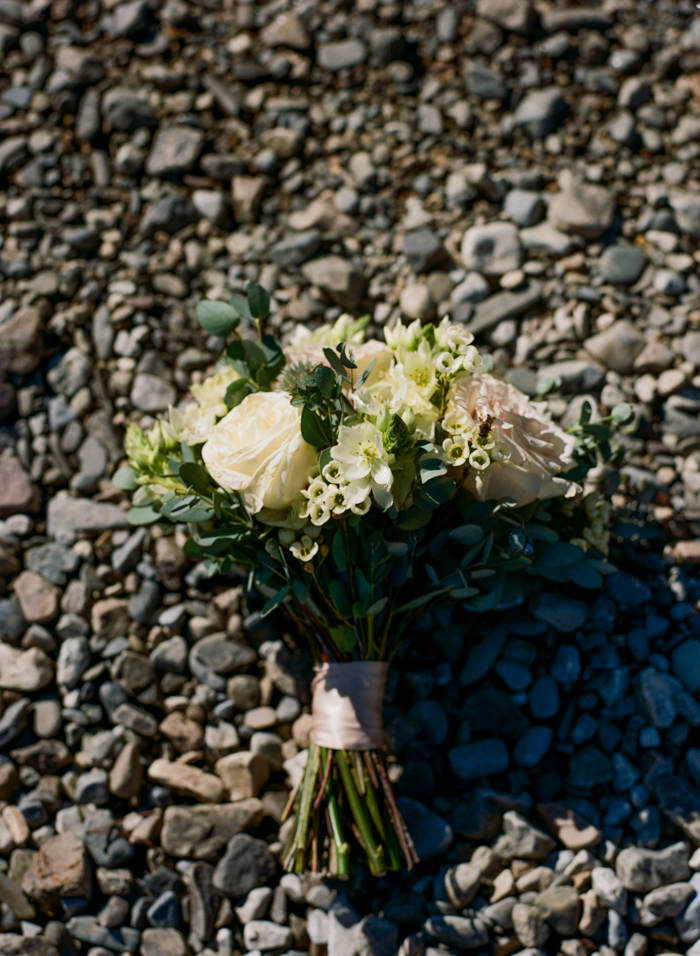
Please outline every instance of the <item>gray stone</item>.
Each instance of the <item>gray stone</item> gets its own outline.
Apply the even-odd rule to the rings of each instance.
[[[605,249],[600,260],[600,272],[605,281],[622,285],[631,285],[639,279],[647,263],[647,257],[641,249],[635,246],[610,245]]]
[[[173,384],[159,376],[146,373],[140,373],[135,376],[130,396],[131,403],[141,411],[151,414],[166,411],[171,405],[175,405],[177,400],[177,392]]]
[[[244,940],[248,950],[256,950],[261,952],[280,951],[291,946],[293,941],[292,935],[288,927],[279,925],[271,921],[259,920],[254,920],[247,923],[244,928]]]
[[[555,841],[551,837],[532,825],[516,811],[507,811],[503,817],[503,834],[497,841],[494,847],[494,851],[498,857],[507,862],[513,859],[541,860],[546,858],[556,845]]]
[[[147,236],[161,230],[171,234],[177,232],[197,219],[197,212],[195,207],[188,195],[173,194],[162,198],[156,201],[143,217],[140,224],[140,231]]]
[[[675,218],[680,230],[694,238],[700,238],[700,194],[677,191],[672,191],[668,197],[669,203],[675,214]]]
[[[66,690],[70,690],[77,686],[82,675],[89,665],[90,661],[90,648],[86,638],[78,636],[65,639],[61,645],[57,661],[56,678],[57,684]]]
[[[52,368],[47,374],[47,379],[54,389],[70,399],[73,395],[88,382],[92,371],[92,360],[89,355],[77,348],[71,348],[64,354],[59,363]]]
[[[478,0],[477,7],[477,12],[479,16],[493,21],[506,30],[524,35],[528,34],[534,25],[535,19],[535,14],[533,6],[530,0]]]
[[[101,105],[102,113],[108,125],[113,129],[128,132],[132,132],[138,129],[155,125],[156,121],[153,111],[147,100],[136,91],[126,87],[112,87],[103,94]]]
[[[512,189],[507,194],[504,201],[504,210],[508,216],[516,225],[524,227],[531,227],[538,223],[544,216],[545,206],[539,193],[533,191],[521,189]]]
[[[92,812],[85,817],[82,835],[83,841],[88,852],[98,866],[110,869],[121,867],[133,857],[134,849],[126,838],[120,834],[120,828],[111,811],[106,809]]]
[[[503,773],[508,769],[509,757],[506,746],[500,738],[491,738],[453,747],[449,752],[448,756],[453,773],[461,780],[471,780],[486,776]]]
[[[23,731],[26,725],[28,712],[31,705],[31,699],[23,697],[6,706],[0,718],[0,748],[4,748],[17,736]]]
[[[441,111],[435,105],[428,103],[422,103],[418,105],[416,113],[417,125],[419,132],[429,136],[441,136],[444,131],[444,123]]]
[[[615,871],[608,867],[595,867],[591,874],[591,885],[601,903],[608,908],[614,910],[624,916],[627,911],[627,891]]]
[[[544,920],[561,936],[570,937],[575,935],[579,921],[580,911],[580,904],[578,891],[575,887],[563,885],[552,885],[537,895],[533,903],[540,912]]]
[[[475,949],[486,945],[488,941],[488,931],[486,925],[478,917],[474,919],[462,916],[448,915],[444,916],[431,916],[424,925],[426,932],[446,944],[461,950]]]
[[[687,880],[690,875],[688,863],[689,853],[688,843],[679,842],[660,850],[653,850],[636,847],[626,847],[618,854],[615,865],[616,873],[625,887],[632,892],[646,894],[662,885]]]
[[[65,491],[60,491],[49,500],[47,518],[47,533],[54,538],[73,534],[80,531],[102,531],[129,527],[125,511],[117,506],[106,502],[99,502],[75,498]]]
[[[25,554],[25,567],[40,574],[47,579],[55,584],[62,586],[66,584],[67,574],[74,572],[78,568],[79,558],[73,551],[61,545],[50,542],[49,543],[28,549]]]
[[[470,320],[467,324],[468,330],[475,334],[487,331],[507,319],[515,318],[531,309],[540,302],[543,292],[543,287],[542,283],[532,280],[516,291],[505,291],[497,293],[478,303]]]
[[[125,37],[139,32],[145,27],[147,19],[147,5],[145,0],[129,0],[129,2],[120,4],[114,8],[111,14],[104,19],[105,30],[114,38]]]
[[[447,257],[446,251],[442,242],[433,230],[426,228],[422,228],[407,233],[403,241],[403,251],[414,273],[419,274],[428,272],[444,263]]]
[[[612,25],[612,16],[599,6],[571,6],[564,8],[551,8],[544,12],[541,17],[542,26],[549,33],[556,33],[560,31],[567,31],[574,33],[584,29],[603,31]]]
[[[625,146],[632,147],[638,140],[635,118],[629,111],[621,111],[607,124],[607,129],[608,133],[613,140],[618,143]]]
[[[600,237],[611,225],[614,217],[616,204],[614,195],[604,187],[583,182],[571,176],[565,181],[561,190],[553,196],[548,208],[548,219],[557,229],[582,236],[587,239],[594,240]]]
[[[522,245],[527,251],[540,252],[553,256],[565,256],[571,253],[575,247],[571,237],[553,226],[550,222],[545,221],[535,226],[521,229],[519,236]]]
[[[95,917],[89,916],[74,916],[66,923],[66,929],[71,936],[79,941],[103,947],[111,951],[119,953],[127,952],[134,953],[138,947],[141,933],[136,929],[125,927],[118,929],[109,929],[100,925]]]
[[[312,258],[321,244],[322,235],[319,229],[311,229],[292,234],[273,245],[270,250],[270,258],[282,268],[288,268],[300,265]]]
[[[588,616],[588,607],[584,602],[558,594],[544,592],[537,595],[531,603],[530,609],[536,618],[553,627],[561,633],[571,633],[584,625]]]
[[[537,907],[519,901],[513,908],[511,915],[514,930],[518,940],[525,947],[542,947],[549,937],[550,931]]]
[[[516,126],[521,126],[531,139],[540,139],[554,132],[566,114],[567,106],[560,89],[554,85],[527,94],[518,105],[513,115],[513,120]]]
[[[302,272],[308,281],[326,293],[332,301],[343,308],[352,309],[358,307],[362,300],[365,288],[365,279],[352,263],[335,255],[329,255],[311,261],[302,265]]]
[[[514,762],[526,769],[531,769],[538,765],[550,748],[554,734],[550,727],[540,725],[530,727],[517,743],[513,752]]]
[[[397,802],[404,822],[410,834],[419,857],[422,860],[432,859],[447,850],[452,841],[453,833],[451,827],[437,814],[426,807],[418,801],[405,797],[400,797]]]
[[[481,99],[492,99],[500,101],[506,100],[508,93],[506,85],[500,74],[476,62],[468,63],[465,73],[466,90],[469,94]]]
[[[584,343],[587,352],[605,366],[621,374],[628,374],[633,370],[635,360],[645,347],[646,340],[643,334],[630,322],[626,320],[621,320],[614,323],[604,331],[587,339]]]
[[[513,224],[495,222],[482,226],[474,226],[466,231],[462,241],[461,254],[463,264],[466,269],[473,270],[488,276],[498,276],[520,267],[523,259],[523,252],[519,242],[517,230]]]
[[[248,798],[232,804],[166,807],[160,844],[166,852],[175,857],[203,860],[214,860],[223,846],[236,834],[259,823],[262,818],[262,802],[254,798]]]
[[[148,157],[146,161],[146,172],[152,176],[161,176],[173,173],[181,173],[189,171],[198,159],[204,143],[204,133],[197,128],[181,125],[168,127],[161,127],[156,134]]]
[[[317,51],[317,61],[322,68],[331,72],[336,72],[356,66],[364,63],[367,57],[367,48],[361,40],[352,39],[338,41],[321,44]]]
[[[635,110],[652,98],[652,89],[651,85],[647,79],[643,77],[630,77],[622,83],[619,91],[617,103],[619,107],[625,109]]]
[[[239,897],[247,894],[250,890],[267,882],[276,870],[276,861],[264,841],[256,839],[246,834],[236,834],[229,842],[225,853],[215,870],[213,878],[213,886],[221,894],[228,897]]]
[[[659,887],[649,892],[643,899],[643,907],[658,918],[676,918],[685,910],[688,903],[695,895],[695,889],[691,884],[680,882]]]

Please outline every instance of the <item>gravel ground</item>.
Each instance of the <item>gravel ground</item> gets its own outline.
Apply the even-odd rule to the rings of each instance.
[[[692,2],[614,0],[596,8],[505,0],[224,3],[146,0],[0,0],[0,694],[0,953],[10,956],[163,956],[306,953],[319,956],[430,956],[462,952],[624,956],[700,952],[700,491],[700,22]],[[626,522],[612,555],[618,569],[599,596],[548,588],[527,607],[475,622],[456,616],[428,621],[393,669],[384,715],[396,755],[392,778],[423,861],[415,872],[373,880],[362,870],[345,886],[280,873],[281,815],[308,741],[308,665],[279,620],[262,622],[237,578],[211,580],[183,554],[184,529],[129,529],[122,495],[108,480],[120,463],[122,430],[131,420],[147,425],[207,372],[223,343],[198,329],[193,306],[203,294],[225,297],[253,280],[270,289],[276,329],[370,311],[375,330],[396,319],[450,314],[473,330],[499,372],[531,396],[547,391],[557,419],[573,421],[585,396],[602,413],[624,399],[635,405],[637,426],[613,501]]]

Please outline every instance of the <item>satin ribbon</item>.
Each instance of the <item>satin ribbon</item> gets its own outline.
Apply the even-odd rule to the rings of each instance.
[[[313,744],[330,749],[363,751],[380,749],[384,742],[382,710],[387,672],[389,666],[388,662],[360,661],[344,663],[328,663],[314,666],[315,676],[312,682],[312,717],[313,721],[310,737]]]

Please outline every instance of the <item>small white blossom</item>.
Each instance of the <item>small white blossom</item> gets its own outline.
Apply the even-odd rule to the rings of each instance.
[[[325,505],[331,513],[342,513],[350,508],[355,504],[368,498],[371,491],[371,486],[370,481],[363,481],[350,482],[340,485],[327,486],[327,494],[325,500]]]
[[[361,500],[351,505],[351,512],[358,515],[363,515],[367,513],[370,509],[371,505],[371,501],[369,495]]]
[[[324,477],[328,483],[340,483],[342,480],[342,466],[338,461],[332,460],[322,469],[323,478]]]
[[[490,458],[488,452],[480,448],[476,448],[469,456],[469,462],[470,466],[479,471],[484,471],[490,464]]]
[[[445,375],[451,375],[458,371],[461,365],[462,359],[458,356],[454,356],[449,352],[444,351],[438,354],[435,360],[435,364],[438,371]]]
[[[465,441],[455,441],[451,438],[448,438],[443,441],[442,447],[445,454],[445,459],[447,463],[455,466],[459,466],[464,464],[469,454],[469,448]]]
[[[435,340],[439,348],[451,351],[463,355],[474,340],[474,335],[470,332],[461,324],[451,323],[446,316],[435,328]]]
[[[308,511],[308,517],[313,525],[320,526],[326,523],[330,517],[330,513],[326,505],[325,500],[311,502]]]
[[[326,483],[320,478],[317,478],[312,481],[307,490],[301,493],[312,502],[319,499],[323,499],[326,495],[327,487]]]
[[[465,371],[472,373],[478,372],[483,367],[483,360],[477,349],[473,346],[469,345],[465,350],[462,356],[462,365]]]
[[[305,534],[300,541],[296,541],[290,545],[289,551],[299,560],[303,562],[308,562],[318,553],[319,545],[317,541],[312,541],[312,539]]]

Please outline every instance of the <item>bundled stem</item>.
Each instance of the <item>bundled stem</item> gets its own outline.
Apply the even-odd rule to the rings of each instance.
[[[292,795],[286,811],[296,808],[294,820],[281,860],[287,870],[302,873],[308,869],[325,872],[335,877],[348,878],[351,867],[351,856],[364,852],[373,875],[380,876],[390,870],[400,870],[402,863],[402,855],[409,870],[419,861],[395,801],[381,751],[350,752],[311,745],[303,779],[297,793]],[[348,828],[350,819],[354,824]]]

